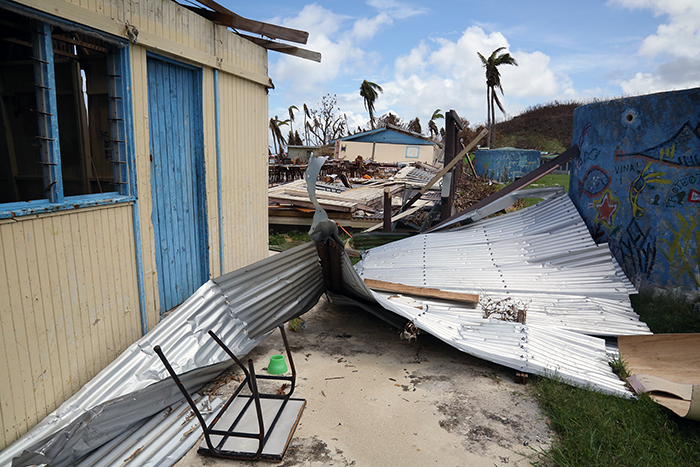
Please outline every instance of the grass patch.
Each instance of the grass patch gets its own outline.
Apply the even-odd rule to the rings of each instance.
[[[290,230],[286,232],[278,231],[271,228],[269,231],[269,249],[275,251],[284,251],[304,243],[310,242],[311,238],[307,232],[301,232],[297,230]]]
[[[635,311],[648,326],[653,333],[700,333],[700,300],[694,302],[682,293],[670,292],[663,292],[644,291],[630,297],[632,305]]]
[[[525,189],[532,188],[555,187],[559,186],[564,188],[568,194],[569,188],[569,184],[570,178],[569,174],[548,174],[525,188]],[[522,209],[536,204],[543,200],[540,198],[521,198],[515,206],[518,209]]]
[[[700,423],[682,419],[644,395],[637,400],[627,400],[569,386],[559,381],[535,377],[531,389],[545,412],[558,436],[550,450],[540,454],[546,466],[552,463],[562,467],[589,466],[658,466],[662,467],[695,466],[700,458]],[[670,292],[658,293],[645,291],[631,297],[633,307],[654,333],[700,332],[700,313],[694,308],[698,306],[683,294]],[[623,363],[618,360],[610,363],[614,371],[622,378],[628,376]]]
[[[551,463],[564,467],[624,466],[649,467],[667,467],[695,466],[700,456],[700,424],[677,417],[645,395],[634,401],[570,386],[559,381],[545,378],[534,378],[531,388],[541,407],[547,414],[552,427],[558,435],[548,452],[540,453],[545,466]]]

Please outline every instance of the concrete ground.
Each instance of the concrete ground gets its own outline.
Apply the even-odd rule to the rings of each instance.
[[[415,341],[400,340],[398,331],[371,315],[359,309],[337,307],[323,298],[316,307],[303,316],[307,326],[302,332],[287,331],[298,374],[297,387],[293,397],[306,398],[307,405],[284,459],[278,463],[225,460],[203,456],[195,452],[199,444],[177,463],[177,467],[202,466],[387,466],[391,465],[488,466],[527,466],[537,459],[537,452],[547,448],[552,435],[542,414],[526,387],[513,382],[514,371],[467,355],[429,335],[423,334]],[[276,332],[249,354],[259,370],[266,366],[271,355],[284,352],[280,333]],[[213,390],[219,396],[230,394],[238,383],[234,380]],[[229,381],[234,372],[225,376]]]

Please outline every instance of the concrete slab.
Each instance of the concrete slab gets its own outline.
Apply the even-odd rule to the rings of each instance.
[[[284,460],[280,463],[236,461],[205,457],[192,450],[178,463],[177,467],[212,466],[347,466],[428,465],[453,466],[526,466],[535,461],[539,450],[548,448],[551,433],[541,412],[525,387],[514,383],[514,371],[471,357],[428,335],[420,335],[416,341],[400,340],[398,331],[359,309],[336,307],[322,298],[318,305],[304,316],[307,326],[303,332],[287,332],[298,373],[298,385],[293,397],[307,398],[307,405]],[[276,332],[249,354],[259,369],[266,366],[270,356],[284,351],[281,340]],[[229,395],[238,384],[235,380],[214,389],[214,395]],[[231,378],[236,372],[232,372],[224,377]]]

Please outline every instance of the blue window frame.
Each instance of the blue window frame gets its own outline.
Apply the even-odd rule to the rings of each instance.
[[[0,49],[0,86],[3,90],[0,105],[0,132],[5,138],[0,140],[0,218],[4,218],[98,205],[133,201],[135,197],[134,157],[129,108],[129,48],[126,42],[91,29],[8,4],[0,0],[0,13],[9,25],[4,35],[10,45]]]
[[[405,157],[408,158],[419,158],[420,152],[420,147],[418,146],[407,146],[406,148],[406,152]]]

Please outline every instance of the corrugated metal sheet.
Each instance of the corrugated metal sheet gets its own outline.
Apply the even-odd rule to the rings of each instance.
[[[312,242],[209,281],[144,337],[133,344],[116,360],[89,382],[77,393],[27,434],[0,454],[0,466],[10,466],[12,458],[27,450],[17,465],[31,465],[51,461],[52,466],[70,466],[87,453],[180,399],[181,395],[152,349],[154,345],[160,345],[176,371],[183,376],[184,385],[193,389],[210,380],[230,363],[227,356],[206,333],[212,329],[237,355],[244,355],[279,324],[303,313],[314,306],[324,289],[318,257]]]
[[[53,410],[114,359],[140,336],[139,306],[135,263],[124,258],[134,258],[132,208],[129,204],[4,221],[0,223],[0,303],[0,375],[1,426],[0,443],[3,447],[16,439]]]
[[[164,467],[173,465],[195,445],[201,434],[200,423],[185,400],[180,403],[171,405],[149,419],[124,432],[121,436],[107,443],[76,464],[76,467],[122,467],[129,466],[152,467]],[[211,421],[224,401],[219,398],[200,397],[197,393],[192,396],[207,424]]]
[[[533,207],[450,231],[416,236],[370,250],[359,267],[362,277],[419,286],[477,294],[486,294],[496,299],[510,298],[529,303],[528,323],[556,326],[594,335],[614,335],[648,333],[648,327],[639,321],[628,300],[629,281],[621,281],[607,246],[597,246],[567,195],[563,192]]]
[[[420,235],[368,250],[362,262],[355,265],[361,277],[353,276],[347,267],[343,268],[346,293],[369,299],[368,292],[385,308],[399,314],[425,331],[470,354],[526,372],[548,375],[556,374],[575,384],[592,386],[604,392],[630,396],[624,385],[609,367],[605,340],[587,335],[609,336],[650,333],[648,328],[632,310],[628,295],[635,290],[629,281],[620,277],[620,270],[606,246],[594,243],[567,194],[559,193],[530,208],[449,231]],[[481,305],[474,307],[453,303],[387,293],[370,292],[359,279],[368,278],[423,287],[488,296],[496,300],[510,298],[527,306],[527,325],[484,318]]]

